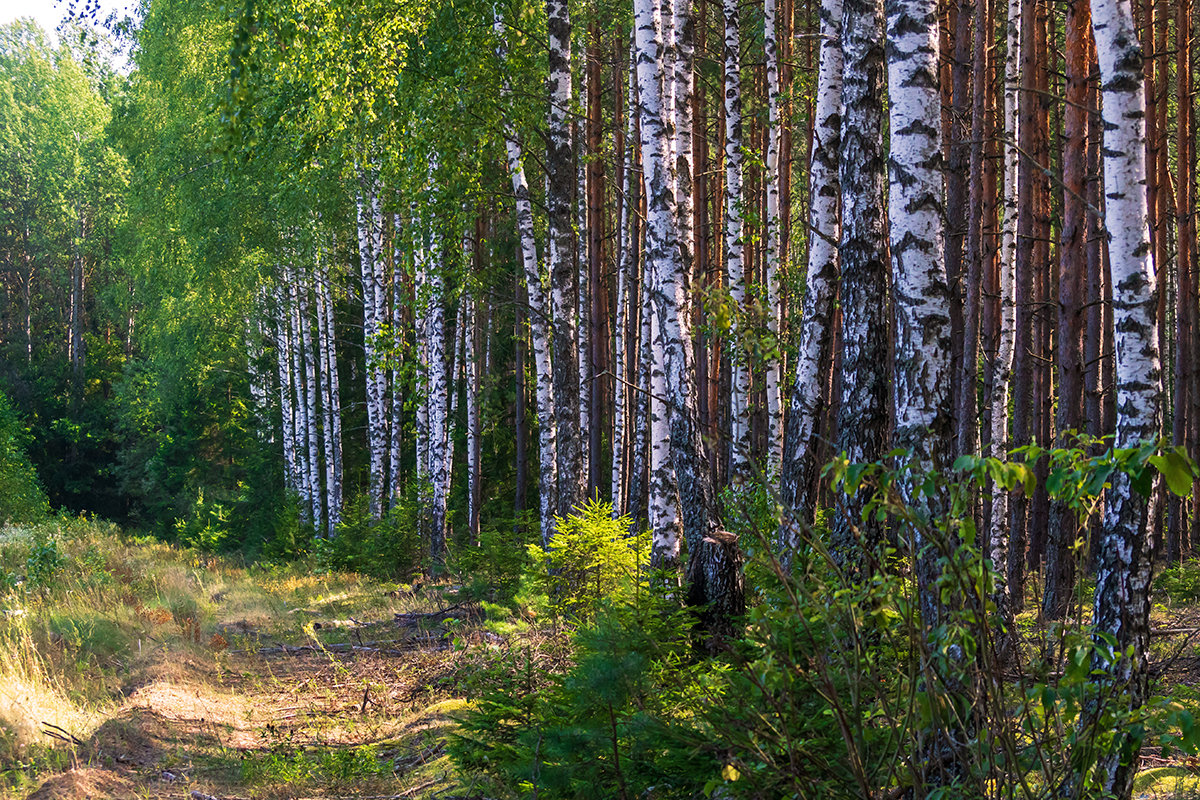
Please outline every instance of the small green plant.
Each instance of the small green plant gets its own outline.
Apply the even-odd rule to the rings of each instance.
[[[204,490],[200,489],[188,515],[175,521],[174,527],[177,538],[182,544],[193,547],[207,553],[219,552],[231,539],[227,507],[222,504],[205,500]]]
[[[391,508],[377,521],[372,520],[366,498],[363,494],[348,505],[334,536],[329,538],[317,537],[313,539],[312,550],[317,562],[323,569],[352,571],[378,578],[404,580],[418,569],[421,561],[422,545],[417,526],[418,510],[415,500],[407,496],[395,499]]]
[[[578,513],[555,521],[556,531],[545,550],[535,543],[528,546],[530,562],[517,597],[517,602],[534,610],[546,609],[555,616],[584,621],[593,618],[601,600],[631,597],[639,587],[645,585],[649,563],[649,534],[631,532],[635,527],[631,518],[614,516],[611,504],[590,499],[578,508]]]
[[[26,583],[29,588],[38,589],[49,589],[64,566],[64,560],[60,552],[56,541],[46,526],[39,526],[35,529],[30,545],[30,552],[26,561]]]

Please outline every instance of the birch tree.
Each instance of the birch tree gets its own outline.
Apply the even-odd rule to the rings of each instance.
[[[366,387],[369,463],[369,507],[372,518],[379,520],[384,506],[385,478],[385,459],[388,449],[385,408],[386,375],[384,370],[382,354],[378,352],[381,326],[386,322],[385,311],[382,253],[383,239],[383,219],[378,172],[371,168],[360,168],[357,202],[357,223],[364,324],[363,338],[366,361]]]
[[[1014,356],[1016,321],[1015,293],[1019,150],[1017,144],[1019,117],[1018,93],[1019,89],[1022,0],[1008,0],[1005,31],[1006,45],[1003,110],[1004,140],[1004,211],[999,259],[999,336],[992,374],[990,453],[992,458],[1005,459],[1010,447],[1009,428],[1009,394]],[[1009,600],[1007,583],[1009,554],[1010,520],[1008,493],[995,486],[991,503],[990,556],[996,580],[994,595],[1001,619],[1009,622],[1012,605]]]
[[[895,307],[894,444],[910,452],[913,463],[923,471],[944,468],[952,449],[950,295],[944,258],[944,245],[941,125],[937,75],[939,52],[936,0],[887,0],[888,41],[888,84],[890,143],[888,208]],[[926,627],[934,627],[941,617],[941,603],[937,586],[939,549],[924,541],[918,529],[914,543],[922,614]],[[910,503],[925,505],[908,486]]]
[[[507,117],[503,123],[507,161],[515,202],[520,254],[528,304],[531,347],[534,365],[536,409],[539,422],[539,503],[542,544],[547,547],[553,528],[553,519],[557,511],[557,447],[554,387],[554,374],[551,366],[549,317],[538,259],[530,192],[523,165],[522,147],[512,122]],[[507,61],[507,47],[503,21],[497,11],[494,22],[498,58],[502,65]],[[511,87],[506,74],[502,79],[502,98],[512,97]]]
[[[340,393],[334,320],[333,298],[328,267],[319,244],[317,254],[315,298],[317,311],[317,325],[321,366],[320,370],[325,459],[325,481],[327,517],[326,535],[333,536],[340,521],[343,489],[342,484],[342,446]]]
[[[829,0],[820,7],[820,54],[810,174],[809,250],[796,370],[787,425],[788,431],[781,484],[783,502],[802,525],[812,523],[816,504],[816,481],[820,466],[816,451],[818,426],[825,410],[824,381],[830,367],[834,337],[834,301],[836,297],[840,230],[840,189],[839,166],[842,108],[842,81],[843,59],[840,38],[842,18],[842,0]],[[796,544],[797,527],[789,523],[783,527],[785,557]]]
[[[556,415],[557,513],[566,516],[581,501],[586,490],[587,474],[583,467],[583,432],[579,430],[580,414],[578,326],[578,276],[576,270],[576,241],[573,226],[573,217],[576,171],[570,116],[572,98],[571,53],[571,25],[568,0],[547,0],[546,6],[549,40],[547,89],[549,100],[546,135],[548,254],[553,345],[554,409]]]
[[[1148,231],[1148,202],[1146,193],[1145,102],[1141,80],[1143,57],[1137,37],[1130,0],[1093,0],[1091,7],[1101,81],[1106,224],[1112,273],[1117,423],[1115,447],[1132,449],[1156,438],[1159,428],[1161,378],[1158,346],[1156,277]],[[1098,544],[1093,622],[1096,634],[1114,637],[1116,654],[1133,647],[1132,658],[1119,655],[1115,660],[1097,659],[1092,678],[1101,686],[1101,697],[1110,696],[1125,709],[1138,709],[1146,696],[1151,555],[1147,533],[1151,511],[1148,499],[1136,493],[1128,474],[1116,472],[1107,493],[1104,520]],[[1101,758],[1098,788],[1119,798],[1129,798],[1138,764],[1135,748],[1131,762],[1122,761],[1118,746]],[[1129,729],[1116,732],[1118,744],[1138,735]]]
[[[840,374],[841,388],[836,447],[853,463],[877,460],[884,452],[887,421],[887,317],[885,311],[887,288],[884,221],[885,195],[882,110],[884,21],[882,0],[843,0],[842,47],[844,56],[843,109],[839,175],[841,188],[842,228],[839,252],[841,269],[840,302],[842,317]],[[832,552],[844,564],[854,563],[860,546],[872,550],[879,542],[879,524],[862,518],[864,492],[840,500],[832,530]],[[856,526],[862,534],[855,537]]]
[[[714,622],[729,618],[745,608],[737,538],[720,531],[708,469],[700,464],[703,454],[696,417],[696,400],[691,368],[692,340],[686,314],[685,286],[670,169],[670,143],[662,88],[658,78],[662,73],[663,38],[654,16],[658,5],[650,0],[636,0],[634,8],[637,43],[637,59],[643,168],[647,199],[646,270],[660,336],[670,408],[671,458],[680,495],[680,515],[689,550],[687,577],[689,601],[698,604],[709,604]]]
[[[767,332],[772,348],[780,342],[781,305],[779,265],[782,247],[782,223],[780,209],[780,139],[781,135],[780,112],[779,61],[777,35],[777,0],[764,0],[764,45],[768,117],[766,134],[767,142],[765,157],[765,219],[764,276],[767,292]],[[767,422],[767,472],[772,476],[777,476],[782,462],[783,441],[782,384],[782,352],[769,356],[765,368],[765,383]]]
[[[730,356],[730,478],[744,478],[749,475],[750,441],[750,378],[749,365],[739,344],[741,331],[739,311],[746,305],[742,181],[743,175],[740,52],[740,17],[738,0],[723,0],[725,85],[724,91],[725,141],[725,217],[724,234],[726,265],[726,283],[734,310],[735,323],[730,333],[734,344]]]

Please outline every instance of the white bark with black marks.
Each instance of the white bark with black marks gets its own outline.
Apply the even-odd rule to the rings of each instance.
[[[357,204],[357,221],[364,322],[364,350],[366,362],[366,386],[369,464],[369,508],[372,519],[380,519],[384,505],[385,479],[384,467],[388,449],[386,416],[384,410],[386,379],[381,356],[377,351],[381,324],[385,323],[382,251],[383,241],[383,216],[380,203],[380,187],[377,172],[371,168],[360,168]]]
[[[557,439],[550,343],[549,318],[541,272],[539,265],[530,192],[523,165],[522,147],[512,123],[506,119],[504,127],[507,162],[515,199],[516,217],[527,300],[535,381],[536,412],[539,423],[539,495],[540,527],[543,546],[548,546],[557,507]],[[494,23],[498,57],[502,64],[508,59],[503,21],[497,12]],[[508,80],[504,76],[501,90],[503,99],[512,96]]]
[[[743,173],[740,58],[740,21],[738,0],[724,0],[724,48],[725,70],[724,103],[725,129],[725,208],[724,235],[726,266],[725,278],[733,308],[734,323],[729,333],[732,340],[730,351],[730,478],[736,480],[748,477],[750,470],[751,440],[750,413],[750,374],[743,344],[740,340],[743,333],[738,322],[746,303],[742,183]]]
[[[840,305],[842,312],[840,371],[841,390],[836,447],[852,464],[877,460],[885,453],[888,418],[887,400],[888,364],[887,264],[885,258],[885,171],[883,126],[884,60],[884,17],[882,0],[845,0],[843,5],[842,40],[844,58],[843,87],[843,120],[839,166],[842,212]],[[833,522],[831,549],[838,562],[848,566],[859,564],[863,549],[877,548],[882,534],[878,523],[861,516],[866,492],[840,498]]]
[[[782,228],[780,206],[780,166],[779,162],[781,129],[779,103],[780,90],[777,33],[777,0],[764,0],[764,42],[768,109],[767,142],[765,157],[765,185],[764,276],[767,292],[767,332],[772,348],[779,342],[781,319],[780,278],[779,271],[782,248]],[[767,436],[766,467],[769,475],[778,476],[782,461],[784,439],[781,378],[783,365],[781,352],[768,357],[765,367],[764,389],[766,394]]]
[[[817,430],[827,404],[822,387],[831,364],[834,335],[834,303],[837,292],[838,268],[838,245],[841,225],[839,164],[842,109],[842,82],[843,58],[840,41],[842,0],[830,0],[821,4],[820,53],[810,175],[809,249],[796,372],[787,424],[786,454],[781,485],[783,502],[796,516],[796,521],[811,525],[816,506],[815,487],[820,465],[817,459]],[[790,524],[783,528],[785,556],[796,546],[798,529]]]
[[[1149,235],[1143,60],[1130,0],[1092,0],[1092,16],[1101,77],[1105,212],[1112,280],[1117,421],[1115,447],[1134,448],[1159,436],[1161,376],[1157,324],[1157,283]],[[1130,478],[1125,473],[1115,473],[1107,494],[1104,520],[1098,544],[1093,622],[1096,632],[1115,636],[1118,651],[1133,646],[1134,659],[1119,658],[1113,665],[1095,664],[1101,671],[1092,678],[1101,685],[1101,695],[1112,693],[1128,709],[1137,709],[1145,699],[1146,689],[1151,548],[1147,533],[1150,526],[1150,500],[1134,491]],[[1123,765],[1115,754],[1100,761],[1100,789],[1119,798],[1129,798],[1138,760]]]
[[[1019,118],[1021,0],[1008,0],[1006,30],[1007,53],[1005,63],[1003,120],[1004,124],[1004,210],[999,258],[999,334],[992,375],[990,457],[1005,459],[1010,446],[1009,397],[1015,348],[1016,314],[1015,297],[1019,151],[1017,145]],[[1010,517],[1007,492],[993,486],[991,513],[989,553],[996,583],[993,596],[1002,620],[1009,621],[1012,605],[1008,597],[1007,579],[1009,564]]]
[[[557,416],[557,513],[566,517],[583,498],[587,481],[583,452],[584,433],[579,428],[581,402],[578,345],[578,277],[576,265],[577,246],[573,215],[577,179],[574,146],[570,117],[573,92],[571,69],[571,25],[568,0],[546,0],[547,30],[549,35],[547,92],[549,97],[546,137],[548,252],[553,343],[554,409]]]
[[[940,92],[938,83],[939,35],[937,0],[885,0],[888,25],[888,63],[890,151],[889,213],[895,324],[895,364],[893,398],[895,446],[911,452],[911,463],[922,472],[945,469],[953,444],[950,296],[945,260]],[[938,624],[943,607],[936,586],[941,550],[925,541],[918,525],[914,542],[922,619],[928,629]],[[935,515],[932,499],[923,497],[910,482],[902,484],[907,503]]]

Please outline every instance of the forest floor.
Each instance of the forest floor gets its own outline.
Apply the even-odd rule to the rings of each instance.
[[[44,589],[11,592],[0,604],[0,798],[219,798],[475,798],[479,791],[460,782],[444,750],[453,712],[464,704],[461,688],[472,659],[490,648],[481,631],[467,632],[479,609],[456,599],[456,586],[387,584],[352,574],[331,574],[301,567],[247,568],[147,541],[136,542],[91,529],[58,532],[53,540],[63,565]],[[0,567],[33,565],[40,545],[25,546],[9,531],[0,536]]]
[[[341,798],[483,800],[488,788],[457,772],[445,751],[457,711],[479,692],[476,678],[489,663],[511,658],[529,643],[486,632],[480,610],[449,583],[398,584],[316,569],[314,565],[250,566],[123,535],[111,526],[83,521],[60,520],[31,529],[0,529],[0,800],[179,798],[189,800],[285,800]],[[1194,704],[1200,697],[1200,564],[1164,572],[1154,613],[1154,692]],[[1200,759],[1175,755],[1170,758],[1144,755],[1135,798],[1200,798]],[[1045,636],[1032,608],[1020,618],[1027,647]],[[561,672],[565,663],[542,665]]]

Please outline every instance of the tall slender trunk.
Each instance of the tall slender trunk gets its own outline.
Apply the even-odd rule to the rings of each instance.
[[[479,394],[481,378],[480,369],[481,363],[477,354],[480,331],[479,310],[473,291],[464,295],[462,301],[466,309],[464,315],[466,327],[463,333],[465,340],[464,350],[466,438],[466,465],[468,481],[467,498],[467,526],[469,539],[472,544],[478,544],[480,527],[480,442],[481,436]]]
[[[1034,0],[1021,0],[1020,25],[1020,74],[1017,95],[1018,116],[1017,143],[1021,152],[1016,173],[1017,198],[1016,211],[1016,256],[1014,302],[1016,307],[1012,383],[1012,403],[1011,446],[1029,445],[1031,438],[1033,375],[1035,370],[1031,355],[1033,351],[1032,292],[1035,279],[1033,262],[1036,233],[1035,206],[1036,185],[1033,164],[1037,143],[1035,74],[1038,64],[1035,43],[1037,23]],[[1024,574],[1029,497],[1016,493],[1009,501],[1010,530],[1008,542],[1007,577],[1008,598],[1013,612],[1021,610],[1024,600]]]
[[[282,285],[282,274],[274,289],[275,311],[275,345],[277,361],[279,394],[281,414],[281,436],[284,458],[284,487],[289,492],[299,491],[296,467],[295,415],[296,405],[292,391],[291,358],[292,343],[289,328],[290,313],[286,297],[286,288]]]
[[[449,436],[450,425],[449,404],[451,377],[447,367],[447,336],[445,315],[444,266],[440,263],[442,251],[439,232],[435,226],[430,226],[430,262],[427,269],[428,315],[428,385],[425,399],[428,409],[430,503],[428,512],[430,556],[434,572],[444,560],[449,473],[452,462],[452,442]]]
[[[778,40],[777,35],[778,0],[764,0],[764,42],[768,119],[766,134],[765,173],[764,279],[767,297],[767,326],[768,340],[780,343],[782,313],[780,287],[780,262],[782,250],[782,224],[780,204],[780,140],[781,132]],[[783,429],[782,388],[783,361],[781,347],[779,354],[769,357],[765,366],[764,390],[766,394],[767,434],[766,467],[769,475],[778,476],[782,465],[784,433]]]
[[[1175,382],[1172,441],[1175,446],[1187,445],[1191,416],[1189,398],[1191,394],[1190,377],[1196,355],[1193,351],[1191,337],[1196,322],[1197,310],[1194,300],[1194,244],[1195,238],[1192,161],[1190,152],[1193,133],[1192,102],[1191,41],[1192,30],[1191,3],[1186,0],[1178,0],[1176,20],[1176,129],[1177,143],[1176,216],[1178,251],[1176,266],[1176,295],[1177,301],[1174,374]],[[1189,540],[1190,521],[1183,498],[1172,497],[1172,509],[1175,519],[1175,549],[1167,555],[1172,563],[1181,560],[1186,544]]]
[[[388,489],[394,506],[402,494],[402,468],[404,403],[403,398],[403,313],[404,301],[403,280],[403,253],[401,247],[403,226],[400,214],[393,214],[392,276],[391,281],[391,344],[393,351],[389,360],[392,364],[391,375],[391,402],[389,472]]]
[[[320,371],[325,453],[325,503],[328,515],[326,532],[329,537],[335,535],[340,518],[342,491],[341,438],[341,416],[332,294],[328,267],[322,257],[323,253],[319,248],[316,275],[316,300],[320,346],[321,367]]]
[[[838,246],[841,233],[839,203],[841,193],[838,166],[841,133],[843,56],[840,41],[842,18],[842,0],[830,0],[820,5],[820,49],[818,82],[809,178],[810,195],[807,273],[795,378],[787,422],[786,454],[781,485],[783,503],[797,515],[799,523],[812,524],[815,512],[817,477],[820,468],[817,434],[826,409],[825,377],[829,372],[834,340],[834,303],[837,291]],[[789,539],[783,542],[785,555],[796,545],[796,529],[789,525],[784,530]]]
[[[314,488],[311,481],[312,473],[311,455],[313,451],[309,446],[309,432],[311,427],[310,406],[305,368],[306,360],[303,329],[304,325],[301,304],[302,288],[299,284],[298,270],[289,262],[285,266],[288,297],[292,367],[292,380],[295,403],[294,426],[294,437],[296,457],[297,485],[300,497],[301,516],[304,521],[315,526],[319,524],[312,512],[312,503]]]
[[[1065,24],[1065,46],[1066,88],[1064,112],[1063,191],[1063,225],[1060,246],[1059,293],[1057,331],[1057,415],[1058,447],[1070,447],[1065,433],[1079,429],[1083,411],[1083,318],[1087,268],[1086,235],[1087,217],[1085,205],[1088,113],[1087,109],[1088,49],[1086,38],[1090,27],[1090,14],[1085,0],[1068,0]],[[1051,507],[1045,574],[1044,613],[1051,619],[1061,618],[1069,609],[1075,574],[1076,515],[1062,502],[1054,502]]]
[[[725,72],[724,103],[725,125],[725,217],[724,232],[726,267],[726,281],[732,305],[735,323],[730,331],[730,430],[729,474],[731,480],[744,479],[749,475],[751,450],[750,425],[750,373],[740,321],[746,305],[742,182],[743,176],[739,1],[724,0],[724,56]]]
[[[989,0],[960,3],[960,14],[973,13],[975,31],[971,56],[971,118],[964,144],[967,151],[967,173],[968,193],[963,270],[962,306],[964,338],[955,391],[957,432],[955,437],[957,450],[962,453],[978,452],[980,436],[977,394],[979,383],[979,352],[981,317],[981,293],[984,263],[984,204],[989,201],[984,192],[984,154],[987,122],[986,97],[988,91],[987,54],[990,27]]]
[[[522,148],[511,121],[506,120],[504,130],[508,166],[516,202],[516,215],[531,333],[531,347],[534,363],[536,407],[539,424],[539,472],[540,526],[543,545],[548,546],[553,527],[553,519],[558,510],[557,449],[554,385],[555,375],[551,367],[549,318],[536,246],[530,193],[523,166]],[[502,19],[497,16],[494,24],[499,59],[502,63],[508,59]],[[506,99],[512,94],[506,77],[501,92]]]
[[[378,351],[380,327],[384,322],[383,297],[384,288],[381,284],[383,233],[379,178],[374,168],[364,167],[359,170],[359,193],[357,199],[357,220],[363,304],[364,334],[364,349],[366,360],[366,382],[369,464],[369,507],[372,518],[379,519],[384,506],[385,478],[384,463],[387,452],[386,419],[384,412],[384,390],[386,380],[381,355]]]
[[[837,449],[845,452],[852,463],[876,460],[882,456],[886,447],[888,363],[887,264],[885,257],[885,154],[883,149],[884,19],[882,0],[844,0],[841,36],[844,60],[842,136],[839,164],[842,215],[840,307],[842,311]],[[883,535],[879,523],[863,517],[865,492],[841,498],[834,519],[831,545],[835,558],[847,566],[862,564],[862,549],[874,550]]]
[[[301,341],[304,353],[304,386],[306,406],[305,419],[305,441],[307,445],[307,479],[310,495],[311,519],[316,530],[321,530],[324,519],[324,505],[320,479],[321,467],[321,447],[318,416],[319,402],[317,392],[318,375],[317,358],[313,347],[311,306],[309,300],[311,285],[301,270],[297,269],[297,290],[299,298],[297,317],[300,325]]]
[[[670,142],[667,133],[667,116],[660,86],[662,39],[654,20],[657,5],[650,0],[635,0],[642,153],[647,199],[646,281],[651,291],[662,349],[668,395],[672,462],[680,495],[680,515],[689,550],[687,573],[689,602],[706,605],[709,624],[718,628],[745,608],[737,538],[719,531],[709,470],[702,463],[703,447],[697,422],[697,403],[689,361],[693,355],[691,334],[686,313],[685,282],[670,166]]]
[[[588,494],[594,497],[600,492],[604,419],[607,340],[604,334],[606,316],[603,312],[603,303],[606,293],[602,267],[604,231],[604,163],[601,156],[603,118],[600,27],[594,20],[589,28],[589,49],[587,61],[588,83],[587,145],[590,156],[586,168],[587,245],[589,320],[587,343],[589,350],[589,371],[582,377],[588,389],[589,408],[588,445]]]
[[[628,510],[628,495],[630,460],[627,419],[631,402],[630,379],[635,373],[637,350],[632,344],[630,320],[637,317],[630,312],[636,307],[629,296],[636,281],[637,238],[634,232],[638,210],[634,195],[638,184],[633,167],[636,114],[636,72],[630,68],[625,129],[617,128],[620,193],[618,200],[619,231],[618,236],[616,306],[614,334],[613,381],[613,425],[612,442],[613,460],[611,494],[615,513],[620,514]]]
[[[1148,202],[1142,187],[1147,178],[1145,112],[1141,70],[1143,55],[1137,41],[1130,0],[1093,0],[1092,13],[1102,85],[1102,115],[1104,135],[1104,189],[1113,293],[1117,425],[1115,446],[1123,448],[1137,447],[1158,435],[1160,374],[1156,317],[1156,279],[1148,227]],[[1094,663],[1093,680],[1101,685],[1100,695],[1135,710],[1145,698],[1151,554],[1145,534],[1152,513],[1148,499],[1137,494],[1128,475],[1115,472],[1108,494],[1103,528],[1098,547],[1093,623],[1097,634],[1114,636],[1117,653],[1132,646],[1134,657]],[[1129,798],[1138,758],[1122,764],[1117,747],[1100,760],[1099,788],[1120,798]],[[1119,731],[1119,740],[1134,734]]]
[[[570,121],[572,96],[571,55],[571,24],[567,0],[546,0],[549,41],[549,72],[547,84],[549,99],[546,139],[548,238],[551,314],[553,342],[554,411],[556,415],[558,493],[556,513],[566,515],[580,502],[586,489],[587,474],[583,469],[583,440],[579,425],[580,416],[579,367],[577,325],[579,312],[576,262],[577,242],[575,238],[573,216],[576,176],[575,154]]]

